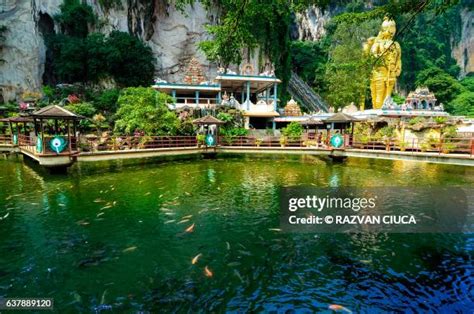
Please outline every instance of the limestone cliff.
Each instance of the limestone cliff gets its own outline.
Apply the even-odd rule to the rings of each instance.
[[[190,58],[194,56],[202,63],[207,75],[211,77],[215,75],[216,68],[211,65],[197,48],[197,43],[206,39],[205,25],[214,22],[217,17],[211,12],[207,12],[199,2],[185,8],[183,13],[179,11],[165,0],[123,0],[120,7],[107,10],[99,5],[97,0],[87,0],[99,18],[101,28],[94,30],[104,33],[108,33],[113,30],[127,31],[141,37],[151,48],[156,58],[157,75],[167,80],[174,81],[181,79],[183,75],[182,70]],[[0,101],[16,100],[24,91],[36,91],[40,89],[45,68],[46,50],[43,38],[46,33],[58,30],[53,18],[59,12],[62,0],[8,0],[0,2],[0,25],[5,25],[7,29],[2,56],[4,62],[0,64]]]
[[[454,48],[452,52],[453,56],[456,60],[461,69],[461,75],[464,76],[469,73],[474,73],[474,11],[469,11],[466,7],[461,13],[462,26],[461,39]]]

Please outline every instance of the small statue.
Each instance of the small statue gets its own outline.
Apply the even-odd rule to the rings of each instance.
[[[396,26],[395,22],[387,17],[385,17],[378,35],[375,37],[370,37],[364,45],[364,51],[378,59],[378,62],[373,69],[370,84],[373,108],[377,110],[381,108],[386,98],[391,95],[397,79],[401,72],[401,49],[399,43],[392,40],[396,31]]]

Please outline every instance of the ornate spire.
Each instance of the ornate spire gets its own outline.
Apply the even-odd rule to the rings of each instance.
[[[187,84],[192,84],[196,85],[206,81],[206,78],[203,72],[202,67],[198,60],[194,57],[189,61],[189,62],[183,82]]]

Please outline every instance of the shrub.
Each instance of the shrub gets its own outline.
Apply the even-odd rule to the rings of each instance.
[[[288,126],[282,129],[282,134],[287,137],[294,138],[302,137],[301,136],[304,130],[302,126],[302,125],[297,122],[291,122],[291,123],[287,125]]]
[[[118,99],[118,109],[116,115],[117,119],[115,125],[115,132],[124,132],[127,134],[131,134],[138,130],[144,132],[145,135],[175,135],[179,126],[179,120],[174,112],[171,112],[166,105],[166,103],[172,101],[168,95],[156,91],[151,88],[137,87],[131,87],[123,90]]]

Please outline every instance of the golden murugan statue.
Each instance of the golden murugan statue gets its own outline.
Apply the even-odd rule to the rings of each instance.
[[[393,40],[396,30],[396,26],[395,22],[387,17],[385,17],[380,30],[377,36],[369,38],[364,45],[364,51],[370,54],[378,60],[372,72],[370,84],[373,108],[377,110],[381,108],[386,98],[391,95],[397,79],[401,72],[401,49],[399,43]]]

